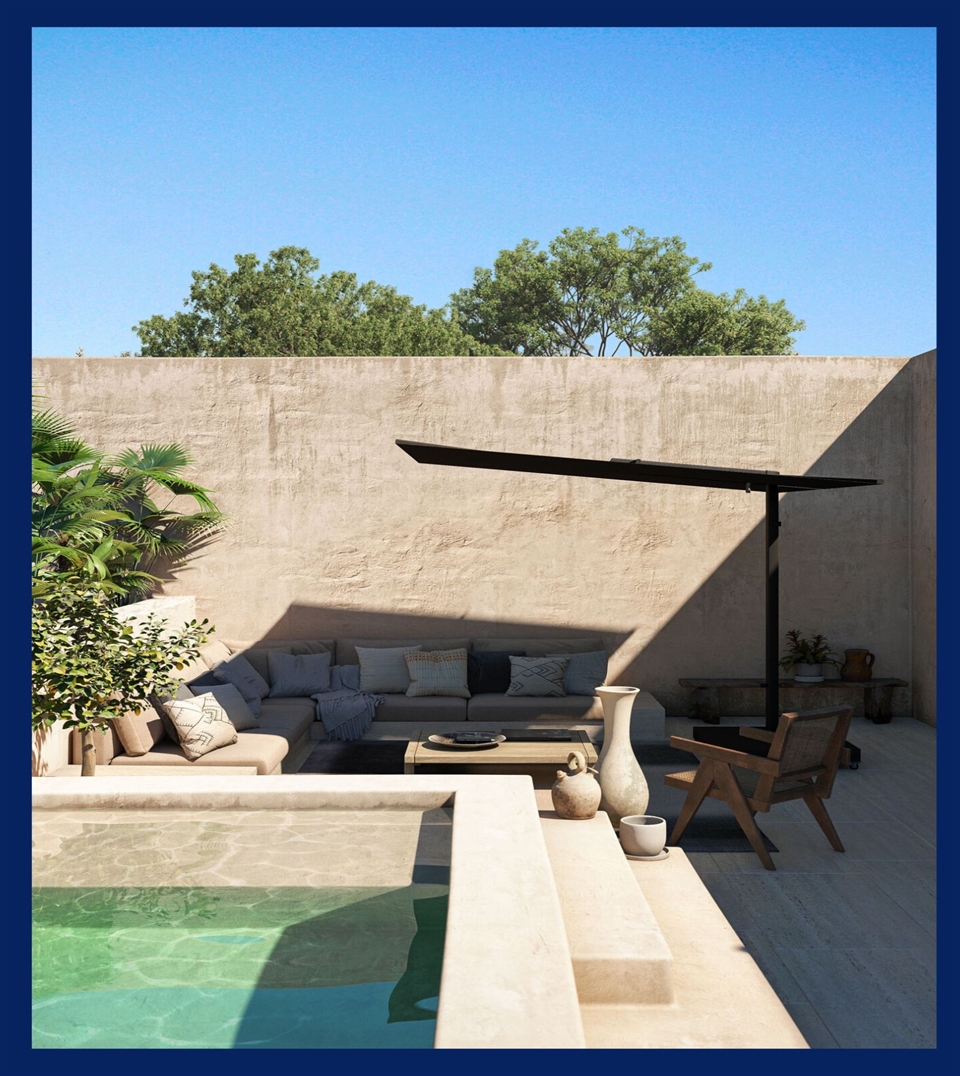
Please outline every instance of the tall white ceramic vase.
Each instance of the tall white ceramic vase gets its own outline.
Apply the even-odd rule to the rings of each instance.
[[[631,744],[630,733],[632,710],[639,688],[627,686],[601,686],[596,689],[602,703],[604,719],[604,740],[596,768],[601,789],[600,811],[605,811],[615,829],[619,828],[620,818],[629,815],[645,815],[649,801],[649,788]]]

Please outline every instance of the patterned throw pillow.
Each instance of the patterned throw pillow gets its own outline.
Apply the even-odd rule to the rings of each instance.
[[[309,697],[314,694],[328,691],[330,686],[330,653],[295,655],[272,649],[268,653],[268,664],[271,683],[269,697]]]
[[[510,657],[511,679],[506,695],[511,696],[523,696],[552,697],[565,695],[564,678],[569,657],[565,655],[560,657]]]
[[[270,686],[241,654],[237,654],[215,665],[211,671],[221,683],[231,683],[237,687],[255,715],[258,716],[260,711],[260,700],[270,694]]]
[[[360,669],[360,690],[365,692],[384,693],[405,693],[410,684],[410,678],[405,659],[407,654],[420,651],[422,647],[418,645],[411,647],[387,648],[376,648],[356,647]]]
[[[214,750],[237,742],[238,733],[224,709],[211,694],[188,700],[168,700],[164,702],[164,708],[176,732],[180,745],[188,759],[193,761]]]
[[[451,650],[409,653],[405,658],[411,682],[405,694],[411,697],[439,696],[467,698],[471,696],[467,683],[467,649],[460,648]]]
[[[511,679],[510,656],[526,656],[526,652],[521,649],[511,651],[472,651],[467,654],[468,668],[467,686],[471,694],[488,693],[506,693]]]
[[[195,686],[191,689],[194,697],[201,698],[210,695],[218,702],[237,731],[260,727],[259,721],[236,686],[232,684],[220,684],[213,686]]]
[[[608,669],[608,654],[605,650],[586,653],[575,653],[566,655],[552,654],[546,656],[554,658],[567,656],[569,660],[564,679],[564,687],[567,695],[593,696],[596,692],[596,688],[604,684]]]

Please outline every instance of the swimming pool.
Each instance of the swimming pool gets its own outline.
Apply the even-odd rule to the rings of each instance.
[[[582,1048],[586,1042],[563,916],[530,779],[513,775],[322,775],[230,776],[194,774],[187,776],[119,776],[32,778],[34,885],[39,888],[105,889],[216,888],[220,887],[400,890],[418,886],[448,887],[440,983],[433,1048]],[[285,814],[289,823],[277,831],[272,814]],[[416,1005],[427,1011],[432,1002],[421,990]],[[327,825],[312,826],[311,814],[323,812]]]
[[[33,1048],[431,1048],[434,1040],[448,900],[450,809],[427,810],[389,809],[361,813],[332,810],[280,811],[108,811],[47,813],[36,820],[33,907]],[[261,884],[267,878],[283,883],[308,879],[315,884]]]

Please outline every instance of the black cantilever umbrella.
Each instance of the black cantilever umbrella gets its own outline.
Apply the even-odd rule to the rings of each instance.
[[[779,722],[779,560],[778,556],[779,494],[810,490],[879,485],[882,480],[791,475],[768,471],[655,462],[633,459],[601,460],[468,449],[396,439],[396,444],[419,463],[630,481],[742,490],[765,493],[766,504],[765,672],[765,729],[774,730]]]

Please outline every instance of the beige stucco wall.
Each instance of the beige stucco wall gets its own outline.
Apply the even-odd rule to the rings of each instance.
[[[937,481],[936,462],[937,415],[936,402],[936,351],[930,351],[914,359],[910,366],[913,377],[915,406],[913,453],[911,550],[912,554],[912,650],[913,713],[915,717],[929,724],[936,725],[936,610],[937,606],[936,485]]]
[[[233,527],[164,590],[196,596],[198,616],[211,618],[221,638],[437,635],[602,631],[612,651],[615,679],[651,690],[671,713],[685,712],[687,694],[676,683],[680,676],[761,676],[763,669],[763,494],[417,465],[394,444],[395,437],[467,447],[600,458],[616,457],[881,479],[881,487],[792,493],[781,502],[781,627],[824,632],[836,648],[867,645],[876,655],[875,676],[926,677],[925,700],[932,700],[932,667],[916,660],[911,640],[932,637],[930,594],[918,587],[913,534],[930,541],[932,503],[915,492],[932,441],[914,421],[917,401],[931,402],[928,379],[914,374],[910,358],[859,357],[107,359],[34,359],[35,387],[96,446],[110,451],[145,442],[183,442],[196,456],[195,474],[233,519]],[[760,691],[737,700],[744,714],[763,712]],[[911,713],[911,692],[897,691],[896,714]]]

